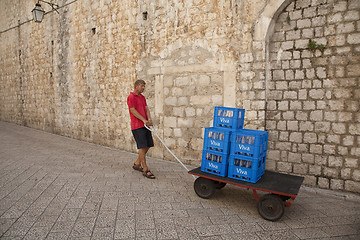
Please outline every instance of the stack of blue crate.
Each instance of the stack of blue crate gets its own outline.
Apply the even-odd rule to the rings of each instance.
[[[248,129],[243,129],[245,110],[237,108],[215,107],[213,123],[213,127],[205,128],[204,141],[201,168],[202,171],[225,177],[227,176],[231,178],[254,183],[258,181],[264,173],[266,157],[268,137],[268,132]]]
[[[231,136],[232,132],[243,127],[244,121],[244,116],[245,110],[236,108],[215,107],[214,114],[213,125],[214,127],[205,128],[204,140],[202,158],[201,169],[202,171],[225,177],[227,176],[228,171],[230,151],[231,141]]]
[[[255,183],[261,178],[265,171],[265,166],[267,149],[268,135],[268,131],[264,131],[245,129],[243,129],[232,133],[231,143],[231,147],[229,161],[228,176],[229,178],[238,179],[244,181]]]

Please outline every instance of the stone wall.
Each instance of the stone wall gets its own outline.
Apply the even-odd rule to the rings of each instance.
[[[7,121],[95,143],[135,152],[135,146],[131,133],[126,99],[136,79],[141,78],[148,82],[145,94],[160,135],[179,158],[188,164],[200,165],[204,128],[211,126],[214,106],[246,108],[245,128],[269,130],[270,135],[267,163],[268,169],[305,176],[305,184],[360,193],[359,152],[359,41],[359,1],[307,0],[194,0],[190,1],[180,0],[132,1],[96,0],[58,1],[59,6],[67,5],[54,12],[47,13],[42,23],[28,21],[36,1],[17,0],[0,0],[1,5],[0,34],[0,81],[0,120]],[[172,160],[172,156],[157,141],[155,148],[148,153],[152,156]],[[323,50],[308,50],[309,39],[325,46]],[[50,7],[43,3],[43,8],[50,12]]]
[[[133,82],[138,78],[135,67],[138,61],[140,44],[139,34],[137,30],[137,5],[132,1],[94,1],[57,1],[60,6],[70,2],[72,3],[58,10],[59,13],[53,12],[46,14],[42,23],[28,22],[27,20],[32,18],[31,13],[36,1],[19,1],[1,0],[2,12],[1,30],[17,26],[1,34],[1,75],[1,86],[0,119],[43,130],[91,142],[111,146],[130,151],[135,151],[134,145],[129,126],[129,118],[126,102],[126,97],[133,87]],[[51,7],[44,3],[40,3],[46,11],[51,11]],[[15,19],[7,23],[4,19]]]
[[[359,84],[360,66],[360,32],[359,17],[360,1],[333,1],[329,0],[309,1],[293,1],[280,15],[275,24],[275,30],[270,42],[270,76],[267,82],[268,86],[266,128],[271,134],[270,147],[268,157],[268,166],[279,171],[288,172],[307,176],[305,183],[325,188],[338,189],[345,189],[349,191],[359,191],[360,143],[360,116],[359,112],[360,94]]]

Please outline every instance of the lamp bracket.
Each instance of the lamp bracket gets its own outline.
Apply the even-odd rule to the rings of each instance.
[[[43,2],[49,4],[51,6],[52,10],[55,10],[59,15],[59,13],[57,10],[58,7],[59,9],[59,5],[51,2],[49,2],[42,0],[38,0],[38,4],[39,2]],[[56,8],[54,7],[55,5],[56,7]]]

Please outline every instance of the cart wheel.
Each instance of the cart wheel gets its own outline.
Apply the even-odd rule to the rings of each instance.
[[[259,200],[257,204],[257,208],[259,213],[264,219],[272,221],[276,221],[282,217],[284,213],[284,203],[282,199],[279,196],[271,194],[266,194],[268,195],[265,195]]]
[[[215,188],[217,189],[221,189],[226,186],[226,183],[224,182],[215,181]]]
[[[208,179],[201,177],[200,177],[196,179],[194,183],[194,189],[196,193],[199,197],[207,199],[211,197],[215,192],[215,184],[213,180]]]
[[[292,197],[281,195],[278,196],[284,201],[284,202],[290,199]]]

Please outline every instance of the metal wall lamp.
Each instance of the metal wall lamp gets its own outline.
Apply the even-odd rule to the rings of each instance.
[[[60,7],[56,4],[41,0],[38,0],[36,4],[34,9],[32,10],[33,18],[35,22],[42,22],[43,18],[45,14],[45,10],[41,7],[40,2],[43,2],[49,4],[52,8],[52,10],[56,10],[54,11],[58,12],[57,9],[58,8]],[[56,8],[54,7],[55,5],[56,7]]]

